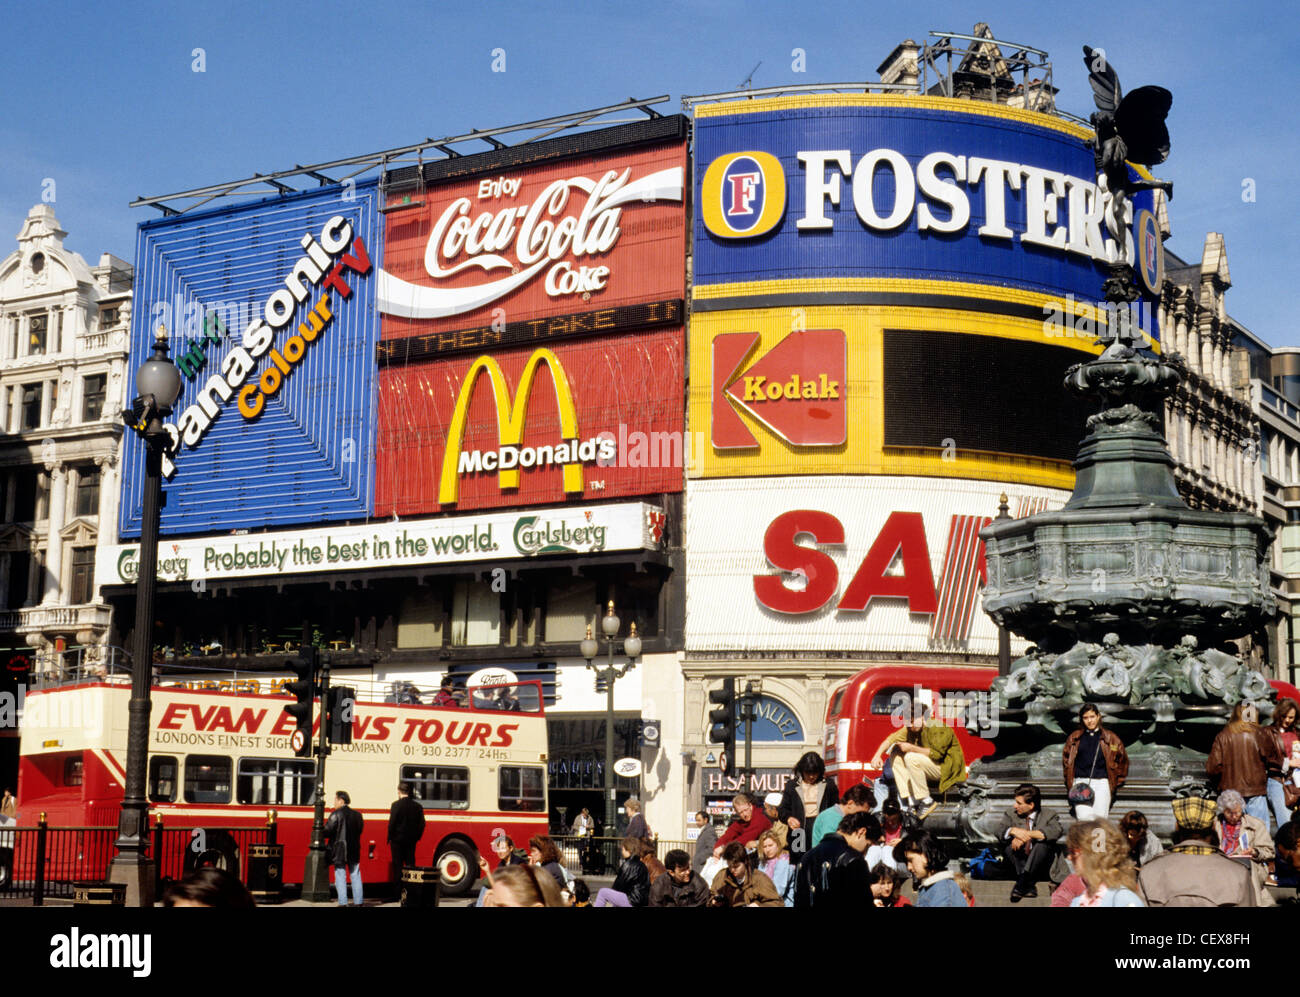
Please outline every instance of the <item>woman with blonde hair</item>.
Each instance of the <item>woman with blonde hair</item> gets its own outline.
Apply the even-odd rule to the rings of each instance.
[[[1070,907],[1144,907],[1145,903],[1136,891],[1137,881],[1136,870],[1129,854],[1129,845],[1125,836],[1108,820],[1094,820],[1074,824],[1071,831],[1080,843],[1078,858],[1072,861],[1085,886],[1085,892],[1071,901]]]
[[[794,881],[794,867],[791,863],[789,854],[783,849],[780,837],[775,830],[769,829],[761,833],[757,840],[758,850],[758,869],[766,874],[773,882],[786,907],[793,907]]]
[[[562,907],[566,906],[554,878],[543,869],[538,869],[530,865],[504,867],[490,875],[491,887],[484,902],[483,907]]]

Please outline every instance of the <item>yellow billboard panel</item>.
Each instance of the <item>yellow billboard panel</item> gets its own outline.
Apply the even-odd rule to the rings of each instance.
[[[1072,456],[1084,432],[1085,403],[1068,395],[1061,381],[1066,368],[1100,352],[1089,337],[1073,336],[1069,326],[1032,317],[1041,300],[1045,315],[1056,305],[1046,297],[1011,291],[1018,315],[992,311],[868,304],[816,304],[710,310],[710,298],[729,298],[728,304],[756,294],[754,284],[710,289],[708,298],[697,295],[690,325],[689,423],[694,444],[691,477],[717,477],[828,474],[886,474],[985,479],[1069,489],[1073,486]],[[769,300],[798,301],[790,286],[768,288]],[[824,300],[827,289],[805,289]]]

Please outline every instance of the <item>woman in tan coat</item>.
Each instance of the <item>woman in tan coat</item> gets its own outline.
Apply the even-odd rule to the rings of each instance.
[[[1219,850],[1230,859],[1250,859],[1251,880],[1257,906],[1274,906],[1274,900],[1265,885],[1268,877],[1268,864],[1275,858],[1275,845],[1270,835],[1267,821],[1246,814],[1244,797],[1235,790],[1225,790],[1218,796],[1217,805],[1218,815],[1214,823],[1214,828],[1219,837]]]

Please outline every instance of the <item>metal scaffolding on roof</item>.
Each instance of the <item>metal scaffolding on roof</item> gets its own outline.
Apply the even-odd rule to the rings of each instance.
[[[424,162],[424,155],[432,150],[449,159],[487,150],[477,149],[463,151],[454,147],[463,143],[483,142],[492,150],[531,143],[558,133],[588,127],[602,127],[627,123],[627,119],[607,120],[606,115],[631,111],[639,112],[649,119],[663,117],[653,106],[670,100],[668,94],[646,99],[631,98],[619,103],[523,123],[487,129],[475,129],[465,134],[424,140],[413,144],[306,166],[297,163],[293,168],[269,173],[255,173],[245,178],[188,190],[148,197],[139,197],[130,203],[130,207],[153,207],[166,216],[176,216],[193,210],[218,198],[264,196],[302,192],[311,186],[295,186],[287,180],[314,179],[320,187],[344,182],[375,170],[386,170],[399,163]],[[523,132],[535,132],[514,143],[502,142],[498,137]]]

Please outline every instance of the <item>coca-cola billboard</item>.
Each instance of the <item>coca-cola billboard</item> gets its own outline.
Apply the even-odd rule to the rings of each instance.
[[[387,203],[385,252],[377,293],[384,341],[455,329],[501,326],[530,318],[576,314],[652,301],[681,299],[684,294],[686,148],[680,141],[650,147],[573,157],[550,163],[503,169],[430,186],[421,193],[393,192]]]

